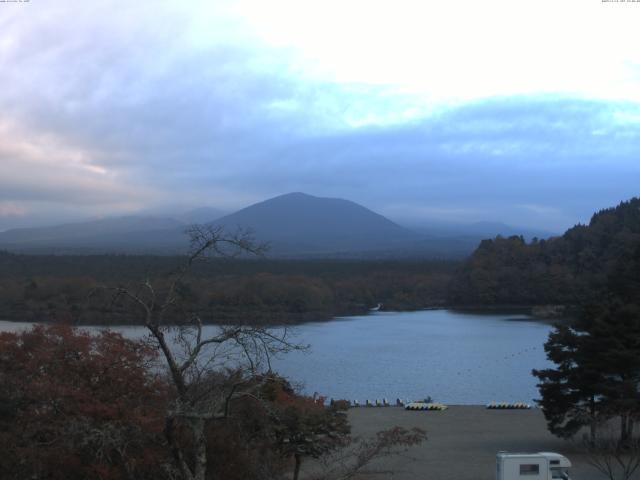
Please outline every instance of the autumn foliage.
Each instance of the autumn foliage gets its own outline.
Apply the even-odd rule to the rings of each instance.
[[[0,480],[48,479],[53,480],[149,480],[186,478],[179,469],[169,441],[167,422],[178,394],[157,360],[157,351],[142,341],[133,341],[111,331],[92,334],[67,326],[41,326],[19,333],[0,333],[0,449]],[[304,459],[321,459],[337,453],[341,467],[348,465],[348,476],[366,466],[374,458],[387,455],[398,448],[419,443],[424,439],[423,433],[390,430],[367,442],[352,439],[346,413],[347,402],[335,402],[327,407],[323,398],[298,395],[286,380],[272,373],[250,376],[240,371],[211,372],[192,387],[194,392],[224,392],[231,385],[243,394],[232,397],[224,416],[212,418],[205,425],[207,460],[205,478],[209,480],[240,480],[297,478]],[[190,466],[197,462],[195,437],[185,421],[175,422],[174,434]],[[346,478],[343,470],[330,469],[326,479]]]
[[[166,396],[166,385],[153,375],[147,365],[154,357],[154,352],[143,345],[123,338],[120,334],[109,331],[94,335],[65,326],[38,326],[22,333],[0,333],[0,443],[3,453],[0,457],[1,478],[14,479],[36,478],[59,479],[135,479],[153,478],[163,464],[162,438],[163,412]]]

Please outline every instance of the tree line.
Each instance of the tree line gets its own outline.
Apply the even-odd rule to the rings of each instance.
[[[622,284],[640,295],[640,287],[636,274],[630,271],[628,260],[637,255],[640,247],[640,199],[634,198],[617,206],[595,213],[588,225],[578,225],[570,229],[563,236],[542,240],[535,239],[528,243],[521,237],[498,238],[491,240],[484,240],[469,259],[458,269],[450,284],[448,299],[451,304],[505,305],[512,304],[528,305],[545,304],[568,305],[582,305],[595,297],[602,298],[607,296],[611,285],[615,283]]]
[[[408,310],[445,305],[448,284],[457,263],[445,261],[294,260],[244,259],[217,258],[205,263],[194,265],[192,275],[179,284],[179,293],[199,314],[205,323],[295,323],[312,320],[324,320],[340,315],[364,313],[379,303],[392,310]],[[37,256],[0,253],[0,320],[65,322],[76,324],[126,324],[140,322],[128,309],[113,309],[107,297],[96,288],[101,285],[118,285],[134,283],[141,278],[162,278],[179,267],[184,258],[174,257],[114,255],[82,256]],[[167,312],[170,317],[177,312]],[[160,281],[157,288],[164,288]]]

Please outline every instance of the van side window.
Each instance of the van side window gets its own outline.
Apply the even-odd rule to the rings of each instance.
[[[539,465],[537,464],[521,464],[520,467],[520,474],[521,476],[532,475],[539,475]]]

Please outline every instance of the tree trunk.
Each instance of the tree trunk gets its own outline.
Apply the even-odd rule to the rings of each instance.
[[[631,416],[625,413],[620,416],[621,423],[620,426],[620,446],[623,447],[629,444],[630,436],[630,426]]]
[[[596,409],[595,396],[592,395],[590,402],[590,412],[591,416],[590,427],[590,440],[592,445],[595,445],[596,440],[597,428],[597,422]]]
[[[165,426],[165,435],[176,464],[185,480],[193,480],[193,474],[189,466],[185,460],[181,449],[175,436],[175,419],[172,417],[166,417]]]
[[[207,445],[205,431],[205,419],[193,419],[190,423],[194,439],[195,461],[195,469],[194,480],[205,480],[207,467]]]
[[[590,443],[594,446],[596,442],[597,424],[595,419],[592,419],[590,425]]]
[[[300,471],[301,463],[301,457],[298,453],[294,455],[295,462],[295,466],[294,471],[293,480],[298,480]]]

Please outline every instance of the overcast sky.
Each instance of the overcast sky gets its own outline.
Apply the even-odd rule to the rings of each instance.
[[[595,0],[477,1],[243,0],[167,1],[35,0],[0,4],[0,228],[96,215],[124,214],[166,206],[213,206],[229,210],[290,191],[350,199],[403,222],[451,221],[455,222],[494,221],[558,231],[589,218],[592,212],[640,193],[640,3]]]

